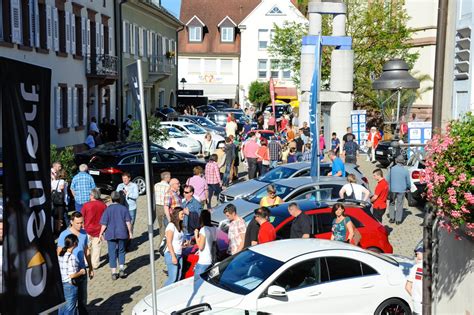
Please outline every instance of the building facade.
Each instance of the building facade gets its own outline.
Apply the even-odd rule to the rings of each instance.
[[[51,88],[51,143],[59,147],[72,146],[81,147],[86,137],[90,120],[94,116],[98,121],[105,117],[115,120],[115,84],[117,77],[117,60],[114,47],[114,12],[113,3],[108,1],[64,0],[1,0],[0,5],[0,55],[9,58],[52,69]]]
[[[124,119],[130,114],[136,118],[140,117],[138,105],[134,103],[131,91],[128,86],[127,66],[141,59],[143,72],[145,105],[149,114],[166,106],[176,107],[177,73],[177,33],[182,27],[181,22],[159,4],[159,1],[145,0],[132,0],[122,4],[122,44],[122,75],[123,97],[123,115]]]
[[[231,103],[238,100],[238,91],[240,74],[239,69],[239,60],[242,48],[241,41],[241,34],[238,25],[260,2],[259,0],[228,0],[224,1],[210,0],[182,0],[181,6],[180,19],[185,25],[184,30],[179,33],[178,52],[179,68],[178,72],[180,80],[186,81],[182,88],[188,90],[203,90],[203,95],[210,100],[221,100]]]
[[[309,23],[306,19],[290,0],[263,0],[239,25],[239,29],[241,33],[242,48],[239,66],[240,71],[239,90],[239,97],[242,103],[247,103],[248,92],[251,82],[258,80],[268,82],[270,77],[274,79],[276,98],[288,101],[297,99],[297,89],[292,79],[293,73],[289,70],[281,66],[281,61],[276,59],[272,59],[267,50],[273,37],[275,25],[282,27],[285,22],[295,22],[303,24]]]

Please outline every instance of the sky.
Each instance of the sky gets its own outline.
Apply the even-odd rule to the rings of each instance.
[[[161,0],[161,5],[164,7],[174,15],[179,18],[179,16],[181,0]]]

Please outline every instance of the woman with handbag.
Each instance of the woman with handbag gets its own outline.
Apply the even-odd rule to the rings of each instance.
[[[58,235],[65,227],[69,225],[68,218],[68,211],[67,207],[68,203],[67,189],[66,174],[64,170],[60,170],[57,175],[57,179],[53,180],[51,184],[52,184],[51,201],[52,201],[54,221],[54,233]]]
[[[164,253],[165,263],[167,265],[168,277],[163,286],[165,287],[180,280],[181,276],[182,269],[183,263],[182,255],[183,239],[183,229],[184,209],[181,207],[175,207],[171,212],[171,219],[166,228],[165,232],[167,245]]]
[[[202,152],[201,152],[203,156],[206,161],[209,159],[210,155],[214,153],[215,149],[214,139],[213,141],[211,133],[207,132],[205,136],[205,138],[202,145]]]
[[[355,227],[350,218],[345,216],[345,206],[341,203],[336,203],[332,208],[332,213],[335,217],[332,223],[332,231],[331,240],[352,243],[355,233]]]
[[[270,163],[270,155],[268,147],[268,142],[265,138],[261,137],[260,144],[261,145],[257,151],[256,153],[257,159],[257,165],[259,173],[259,177],[265,175],[268,171]]]
[[[354,174],[349,174],[347,177],[348,184],[346,184],[340,189],[339,194],[340,198],[343,199],[359,200],[364,201],[368,201],[370,196],[370,191],[363,186],[357,183],[357,180]]]
[[[60,307],[59,311],[59,315],[74,315],[77,313],[78,291],[75,281],[82,277],[86,277],[86,269],[79,269],[79,267],[76,258],[72,252],[77,247],[79,242],[77,236],[73,234],[70,234],[65,237],[65,244],[58,255],[58,259],[63,287],[65,300],[65,304]]]

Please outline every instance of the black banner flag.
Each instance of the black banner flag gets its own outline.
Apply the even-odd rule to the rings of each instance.
[[[3,177],[4,221],[3,264],[3,293],[1,297],[0,304],[2,314],[37,314],[51,309],[64,301],[61,279],[52,230],[50,192],[50,120],[51,70],[33,65],[0,57],[0,106],[2,113]]]

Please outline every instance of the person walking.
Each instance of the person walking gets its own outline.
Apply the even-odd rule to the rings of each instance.
[[[167,279],[162,287],[165,287],[180,280],[183,264],[182,258],[183,236],[183,220],[185,215],[183,207],[177,207],[173,208],[170,214],[170,221],[166,228],[166,242],[167,244],[164,257],[167,267],[168,275]]]
[[[354,134],[353,135],[351,127],[347,127],[346,130],[347,131],[346,134],[343,135],[343,145],[348,141],[348,137],[352,137],[352,140],[355,140],[356,138]]]
[[[339,156],[340,146],[340,141],[338,137],[337,139],[337,135],[334,131],[332,134],[331,143],[331,151],[332,151],[337,155],[335,156]]]
[[[165,194],[164,201],[164,206],[165,220],[164,224],[166,228],[171,219],[172,210],[177,207],[182,207],[182,198],[179,193],[180,193],[180,183],[178,179],[174,178],[172,178],[169,183],[171,185]]]
[[[77,260],[72,251],[77,247],[79,242],[77,236],[73,234],[68,234],[64,240],[64,246],[58,254],[58,259],[62,281],[65,303],[59,308],[58,313],[60,315],[73,315],[77,314],[78,291],[78,287],[73,284],[74,279],[85,277],[87,273],[85,268],[79,268]]]
[[[131,182],[131,175],[127,172],[122,173],[122,183],[118,185],[116,191],[120,193],[121,191],[125,198],[125,200],[128,205],[128,211],[130,212],[132,231],[133,231],[134,224],[136,219],[137,205],[137,200],[139,196],[139,192],[137,184]]]
[[[271,184],[267,186],[267,195],[263,197],[260,201],[260,206],[263,207],[268,207],[278,205],[282,203],[283,203],[283,201],[280,197],[276,195],[276,191],[274,185]]]
[[[235,155],[235,146],[230,136],[229,136],[225,138],[225,156],[224,161],[225,169],[223,179],[223,184],[224,186],[228,186],[232,178],[234,165]]]
[[[375,126],[372,126],[368,135],[367,140],[366,146],[368,147],[367,157],[367,161],[372,161],[373,163],[376,162],[375,157],[375,151],[377,147],[379,142],[382,138],[380,134]]]
[[[288,209],[289,214],[295,218],[292,222],[290,232],[290,238],[310,238],[311,228],[311,220],[308,215],[301,211],[297,204],[293,202],[289,204]]]
[[[280,162],[281,156],[282,148],[281,144],[277,139],[275,135],[272,135],[268,144],[269,153],[270,157],[270,169],[276,168],[278,165],[279,160]]]
[[[405,159],[400,155],[396,157],[395,161],[396,165],[392,166],[389,172],[388,177],[390,196],[389,219],[389,223],[396,223],[397,225],[401,224],[404,215],[404,211],[403,204],[405,193],[410,190],[411,183],[409,174],[408,170],[404,167]]]
[[[83,204],[89,201],[89,195],[91,190],[96,187],[93,177],[88,173],[88,166],[85,164],[81,164],[79,167],[79,173],[74,176],[71,183],[71,192],[74,197],[75,201],[75,211],[81,212]]]
[[[130,133],[130,132],[133,128],[132,126],[133,122],[132,115],[128,115],[127,119],[123,122],[122,127],[122,131],[124,135],[124,138],[127,139]]]
[[[183,190],[184,196],[182,203],[182,207],[184,208],[185,216],[183,223],[183,228],[186,233],[192,233],[195,229],[199,227],[199,219],[202,209],[202,204],[198,200],[194,198],[194,188],[190,185],[186,185]]]
[[[55,235],[59,235],[62,230],[69,225],[68,212],[69,197],[67,191],[68,193],[68,184],[66,180],[66,174],[65,170],[61,169],[57,172],[56,178],[51,183],[52,192],[51,195],[53,212],[54,224],[54,231]]]
[[[268,171],[268,170],[270,163],[270,155],[268,147],[268,143],[266,139],[262,137],[260,143],[261,146],[258,149],[256,153],[257,159],[257,164],[259,175],[261,176],[265,175]]]
[[[112,275],[112,280],[116,280],[119,278],[126,278],[127,276],[125,269],[126,241],[133,238],[132,229],[132,219],[130,211],[120,203],[120,194],[115,190],[111,195],[112,204],[107,207],[100,220],[101,228],[99,238],[104,238],[107,242],[108,247],[109,263]],[[119,271],[117,274],[117,259],[119,266]]]
[[[357,180],[354,174],[349,174],[347,177],[348,184],[346,184],[340,189],[339,194],[340,198],[343,199],[348,199],[366,201],[368,200],[370,195],[370,191],[368,189],[361,185],[357,183]]]
[[[194,270],[194,276],[195,280],[199,279],[199,275],[205,271],[215,260],[216,257],[213,257],[213,253],[212,251],[214,244],[217,240],[217,229],[212,225],[210,212],[207,210],[202,210],[199,219],[199,228],[194,229],[194,235],[199,251],[199,258]]]
[[[326,144],[323,131],[321,130],[319,137],[319,146],[320,152],[319,150],[320,160],[322,160],[324,159],[324,155],[326,147]]]
[[[423,279],[423,257],[424,249],[423,244],[424,243],[420,242],[415,250],[415,265],[411,269],[406,283],[405,288],[412,298],[413,304],[413,315],[419,315],[423,314]]]
[[[58,161],[54,161],[51,168],[51,182],[55,181],[54,180],[58,179],[57,177],[59,173],[59,172],[62,168],[62,164]],[[51,187],[54,187],[53,183],[51,185]]]
[[[186,184],[191,186],[194,188],[194,192],[193,197],[199,201],[203,206],[206,205],[208,197],[208,187],[206,181],[206,180],[203,176],[203,172],[204,172],[203,168],[200,166],[195,166],[193,169],[193,176],[189,178],[186,182]]]
[[[82,209],[82,213],[84,218],[84,228],[87,233],[89,242],[88,243],[89,250],[91,254],[91,261],[93,269],[98,269],[100,262],[101,245],[100,232],[101,228],[100,221],[104,212],[107,207],[105,203],[101,199],[101,194],[99,188],[93,188],[90,193],[90,201],[85,203]]]
[[[226,125],[225,129],[226,131],[226,136],[228,137],[231,135],[235,137],[238,129],[238,124],[237,126],[236,120],[233,113],[230,113],[230,120]]]
[[[212,198],[215,193],[217,202],[222,189],[222,183],[219,170],[219,167],[217,163],[217,154],[212,154],[209,159],[205,167],[205,174],[206,182],[208,186],[208,194],[207,207],[211,209]]]
[[[382,170],[377,168],[373,172],[373,177],[377,182],[374,194],[370,200],[373,205],[373,214],[376,219],[382,224],[382,219],[385,212],[386,212],[387,202],[389,191],[389,187],[388,183],[383,176]]]
[[[214,141],[212,138],[212,134],[209,132],[207,132],[204,139],[202,147],[202,152],[203,157],[205,160],[209,159],[210,155],[213,154],[216,146]]]
[[[268,242],[274,241],[276,238],[276,234],[275,229],[269,221],[270,214],[270,210],[266,207],[261,207],[255,210],[254,215],[255,213],[255,219],[260,227],[258,234],[258,244],[262,244]]]
[[[332,162],[332,170],[326,175],[329,176],[344,177],[346,176],[345,167],[343,162],[342,159],[337,156],[335,152],[331,151],[327,154]]]
[[[165,226],[166,228],[165,221],[166,216],[165,213],[165,197],[166,193],[169,189],[170,185],[171,176],[170,172],[165,171],[160,174],[161,180],[160,182],[154,185],[154,190],[156,209],[156,218],[158,222],[159,233],[160,237],[160,242],[164,238],[165,232]]]
[[[341,203],[335,203],[332,208],[332,213],[335,218],[332,223],[332,231],[331,240],[346,242],[350,243],[354,236],[354,230],[355,228],[350,218],[345,216],[345,206]]]
[[[57,254],[61,253],[63,249],[66,245],[65,240],[68,235],[72,234],[76,236],[78,240],[78,245],[72,251],[79,269],[88,269],[89,279],[94,278],[94,270],[91,261],[90,251],[88,245],[88,240],[86,231],[83,229],[84,219],[82,213],[76,211],[71,214],[70,226],[62,232],[59,236],[57,244]],[[87,276],[85,277],[80,277],[76,283],[77,288],[78,310],[79,315],[88,314],[86,307],[87,303]]]
[[[243,157],[247,160],[248,170],[248,179],[253,179],[256,177],[257,169],[257,157],[256,153],[259,149],[259,145],[256,140],[256,136],[254,132],[250,132],[249,135],[249,139],[244,143],[242,153],[243,151]]]
[[[343,154],[345,158],[345,163],[348,163],[357,164],[357,160],[359,148],[358,144],[353,140],[352,136],[348,136],[346,141],[343,146]]]
[[[236,207],[232,203],[227,205],[224,209],[224,213],[228,220],[230,221],[228,233],[229,244],[228,248],[228,252],[231,256],[241,251],[244,247],[246,228],[244,220],[238,216]]]
[[[312,157],[312,155],[311,142],[310,144],[309,142],[305,144],[304,150],[302,158],[302,161],[311,161]]]

